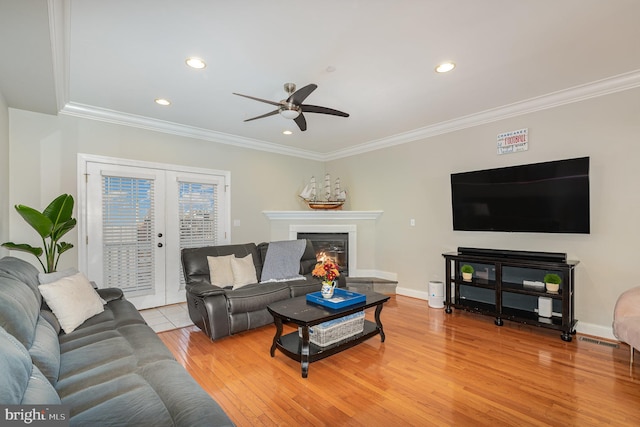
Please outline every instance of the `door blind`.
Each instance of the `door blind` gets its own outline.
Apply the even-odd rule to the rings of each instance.
[[[218,244],[218,211],[217,206],[218,188],[217,184],[191,182],[185,182],[179,181],[178,204],[179,226],[179,239],[180,249],[208,246],[212,246]],[[184,277],[181,266],[180,282],[181,288],[184,288]]]
[[[118,287],[132,296],[150,294],[154,292],[154,237],[155,233],[154,196],[154,181],[151,179],[116,176],[102,176],[103,250],[103,266],[105,287]]]

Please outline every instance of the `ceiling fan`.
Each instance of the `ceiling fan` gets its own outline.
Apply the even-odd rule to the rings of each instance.
[[[232,94],[270,104],[278,107],[277,109],[268,113],[244,120],[245,122],[267,117],[278,114],[284,117],[295,121],[301,131],[305,131],[307,127],[306,121],[303,112],[333,115],[343,117],[349,117],[349,114],[334,109],[301,103],[317,88],[317,84],[310,84],[296,91],[296,85],[292,83],[285,83],[284,88],[288,95],[287,99],[277,102],[237,93]]]

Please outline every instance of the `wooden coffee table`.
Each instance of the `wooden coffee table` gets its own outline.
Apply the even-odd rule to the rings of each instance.
[[[389,300],[389,296],[372,292],[365,292],[367,301],[339,309],[333,309],[308,302],[305,296],[280,301],[270,304],[267,308],[274,318],[276,331],[270,351],[271,357],[275,357],[276,348],[289,357],[301,363],[302,378],[308,378],[309,363],[319,360],[354,346],[378,334],[381,336],[381,342],[385,342],[385,336],[380,318],[380,314],[384,303]],[[310,343],[309,336],[309,328],[315,325],[362,311],[375,306],[375,323],[365,319],[363,332],[346,338],[336,343],[323,347]],[[300,338],[297,328],[295,332],[282,336],[284,322],[291,322],[301,327],[302,333]]]

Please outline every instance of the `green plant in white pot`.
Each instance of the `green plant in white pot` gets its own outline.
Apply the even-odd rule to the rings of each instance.
[[[472,279],[472,275],[474,271],[474,268],[470,265],[466,264],[461,267],[461,271],[462,275],[464,281],[471,281]]]
[[[74,201],[73,196],[66,194],[62,194],[55,199],[41,212],[28,206],[20,205],[16,205],[15,209],[23,218],[41,237],[44,247],[34,247],[28,244],[18,244],[11,242],[6,242],[1,245],[11,250],[17,250],[27,252],[33,254],[39,261],[45,273],[55,272],[61,254],[72,248],[72,244],[65,242],[59,240],[69,231],[74,228],[77,222],[72,216]],[[44,262],[40,258],[44,254]]]
[[[555,273],[545,274],[543,281],[544,280],[546,288],[547,291],[552,292],[558,292],[559,290],[559,286],[561,282],[561,277]]]

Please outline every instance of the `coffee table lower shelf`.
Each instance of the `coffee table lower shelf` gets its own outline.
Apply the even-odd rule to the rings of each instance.
[[[273,315],[276,331],[270,350],[271,357],[275,357],[275,353],[277,349],[289,358],[300,362],[302,378],[307,378],[310,363],[335,354],[352,347],[378,334],[382,343],[386,339],[380,317],[383,305],[391,297],[373,292],[366,292],[366,301],[350,306],[337,309],[331,309],[307,302],[304,296],[276,302],[267,306],[268,311]],[[375,322],[364,320],[363,331],[332,344],[322,347],[310,342],[310,328],[319,324],[360,312],[375,307],[374,317]],[[283,335],[283,323],[292,323],[297,326],[295,332]]]
[[[324,358],[352,347],[372,337],[381,334],[375,323],[365,319],[363,332],[346,338],[336,343],[323,347],[317,345],[309,342],[309,355],[308,362],[310,363]],[[284,354],[298,362],[302,361],[302,350],[303,352],[302,340],[299,336],[298,330],[280,337],[275,346]]]

